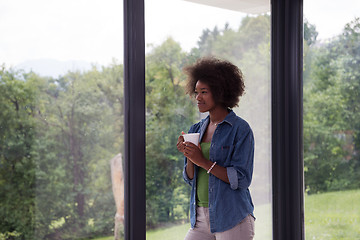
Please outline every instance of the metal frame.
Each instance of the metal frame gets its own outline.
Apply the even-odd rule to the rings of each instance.
[[[145,205],[146,201],[145,186],[145,47],[144,14],[144,0],[124,0],[124,82],[125,110],[124,114],[125,118],[125,172],[124,170],[125,179],[125,239],[130,240],[130,239],[137,240],[145,239],[146,235],[146,209]]]
[[[280,240],[304,240],[303,172],[302,115],[302,90],[303,4],[303,0],[271,0],[271,7],[272,35],[271,39],[272,99],[272,139],[273,203],[273,239]],[[144,0],[124,0],[124,21],[125,55],[124,59],[125,95],[125,240],[142,240],[146,239],[145,176],[145,73]]]
[[[271,39],[272,103],[272,157],[273,201],[273,239],[286,240],[300,240],[304,239],[304,213],[303,194],[304,190],[303,177],[303,118],[302,99],[303,43],[303,0],[272,0],[271,11],[272,26]]]

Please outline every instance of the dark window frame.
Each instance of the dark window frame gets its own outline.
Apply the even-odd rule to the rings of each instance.
[[[125,135],[125,166],[124,170],[125,184],[124,190],[125,214],[125,224],[124,231],[126,240],[140,240],[146,238],[146,212],[145,175],[145,86],[145,42],[144,9],[144,0],[124,0],[124,95],[125,109],[124,107]]]
[[[303,29],[303,0],[271,0],[271,59],[272,109],[272,141],[273,229],[273,239],[280,240],[304,240],[303,165],[303,127],[302,123],[303,113],[302,105]],[[146,238],[145,159],[145,41],[144,0],[124,0],[124,60],[125,130],[125,240],[141,240]]]
[[[304,194],[303,159],[303,104],[302,80],[303,62],[303,0],[271,0],[271,22],[272,26],[271,37],[271,67],[272,99],[272,175],[273,197],[273,239],[289,240],[287,239],[298,240],[305,239],[304,232]]]

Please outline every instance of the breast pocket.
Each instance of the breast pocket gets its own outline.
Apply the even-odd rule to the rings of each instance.
[[[233,149],[233,145],[228,145],[224,146],[221,146],[221,151],[220,149],[219,155],[218,157],[222,164],[223,163],[224,165],[228,165],[230,162],[231,156]]]

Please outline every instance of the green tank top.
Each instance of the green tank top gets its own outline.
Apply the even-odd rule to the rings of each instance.
[[[208,207],[208,192],[209,176],[206,170],[202,168],[199,167],[199,170],[197,176],[197,205],[201,207]],[[204,157],[209,160],[210,151],[210,147],[211,143],[202,142],[201,144],[200,142],[202,152]]]

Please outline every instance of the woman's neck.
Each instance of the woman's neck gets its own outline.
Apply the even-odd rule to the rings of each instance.
[[[209,112],[210,123],[216,125],[224,120],[225,118],[228,114],[228,109],[222,107],[218,107]]]

